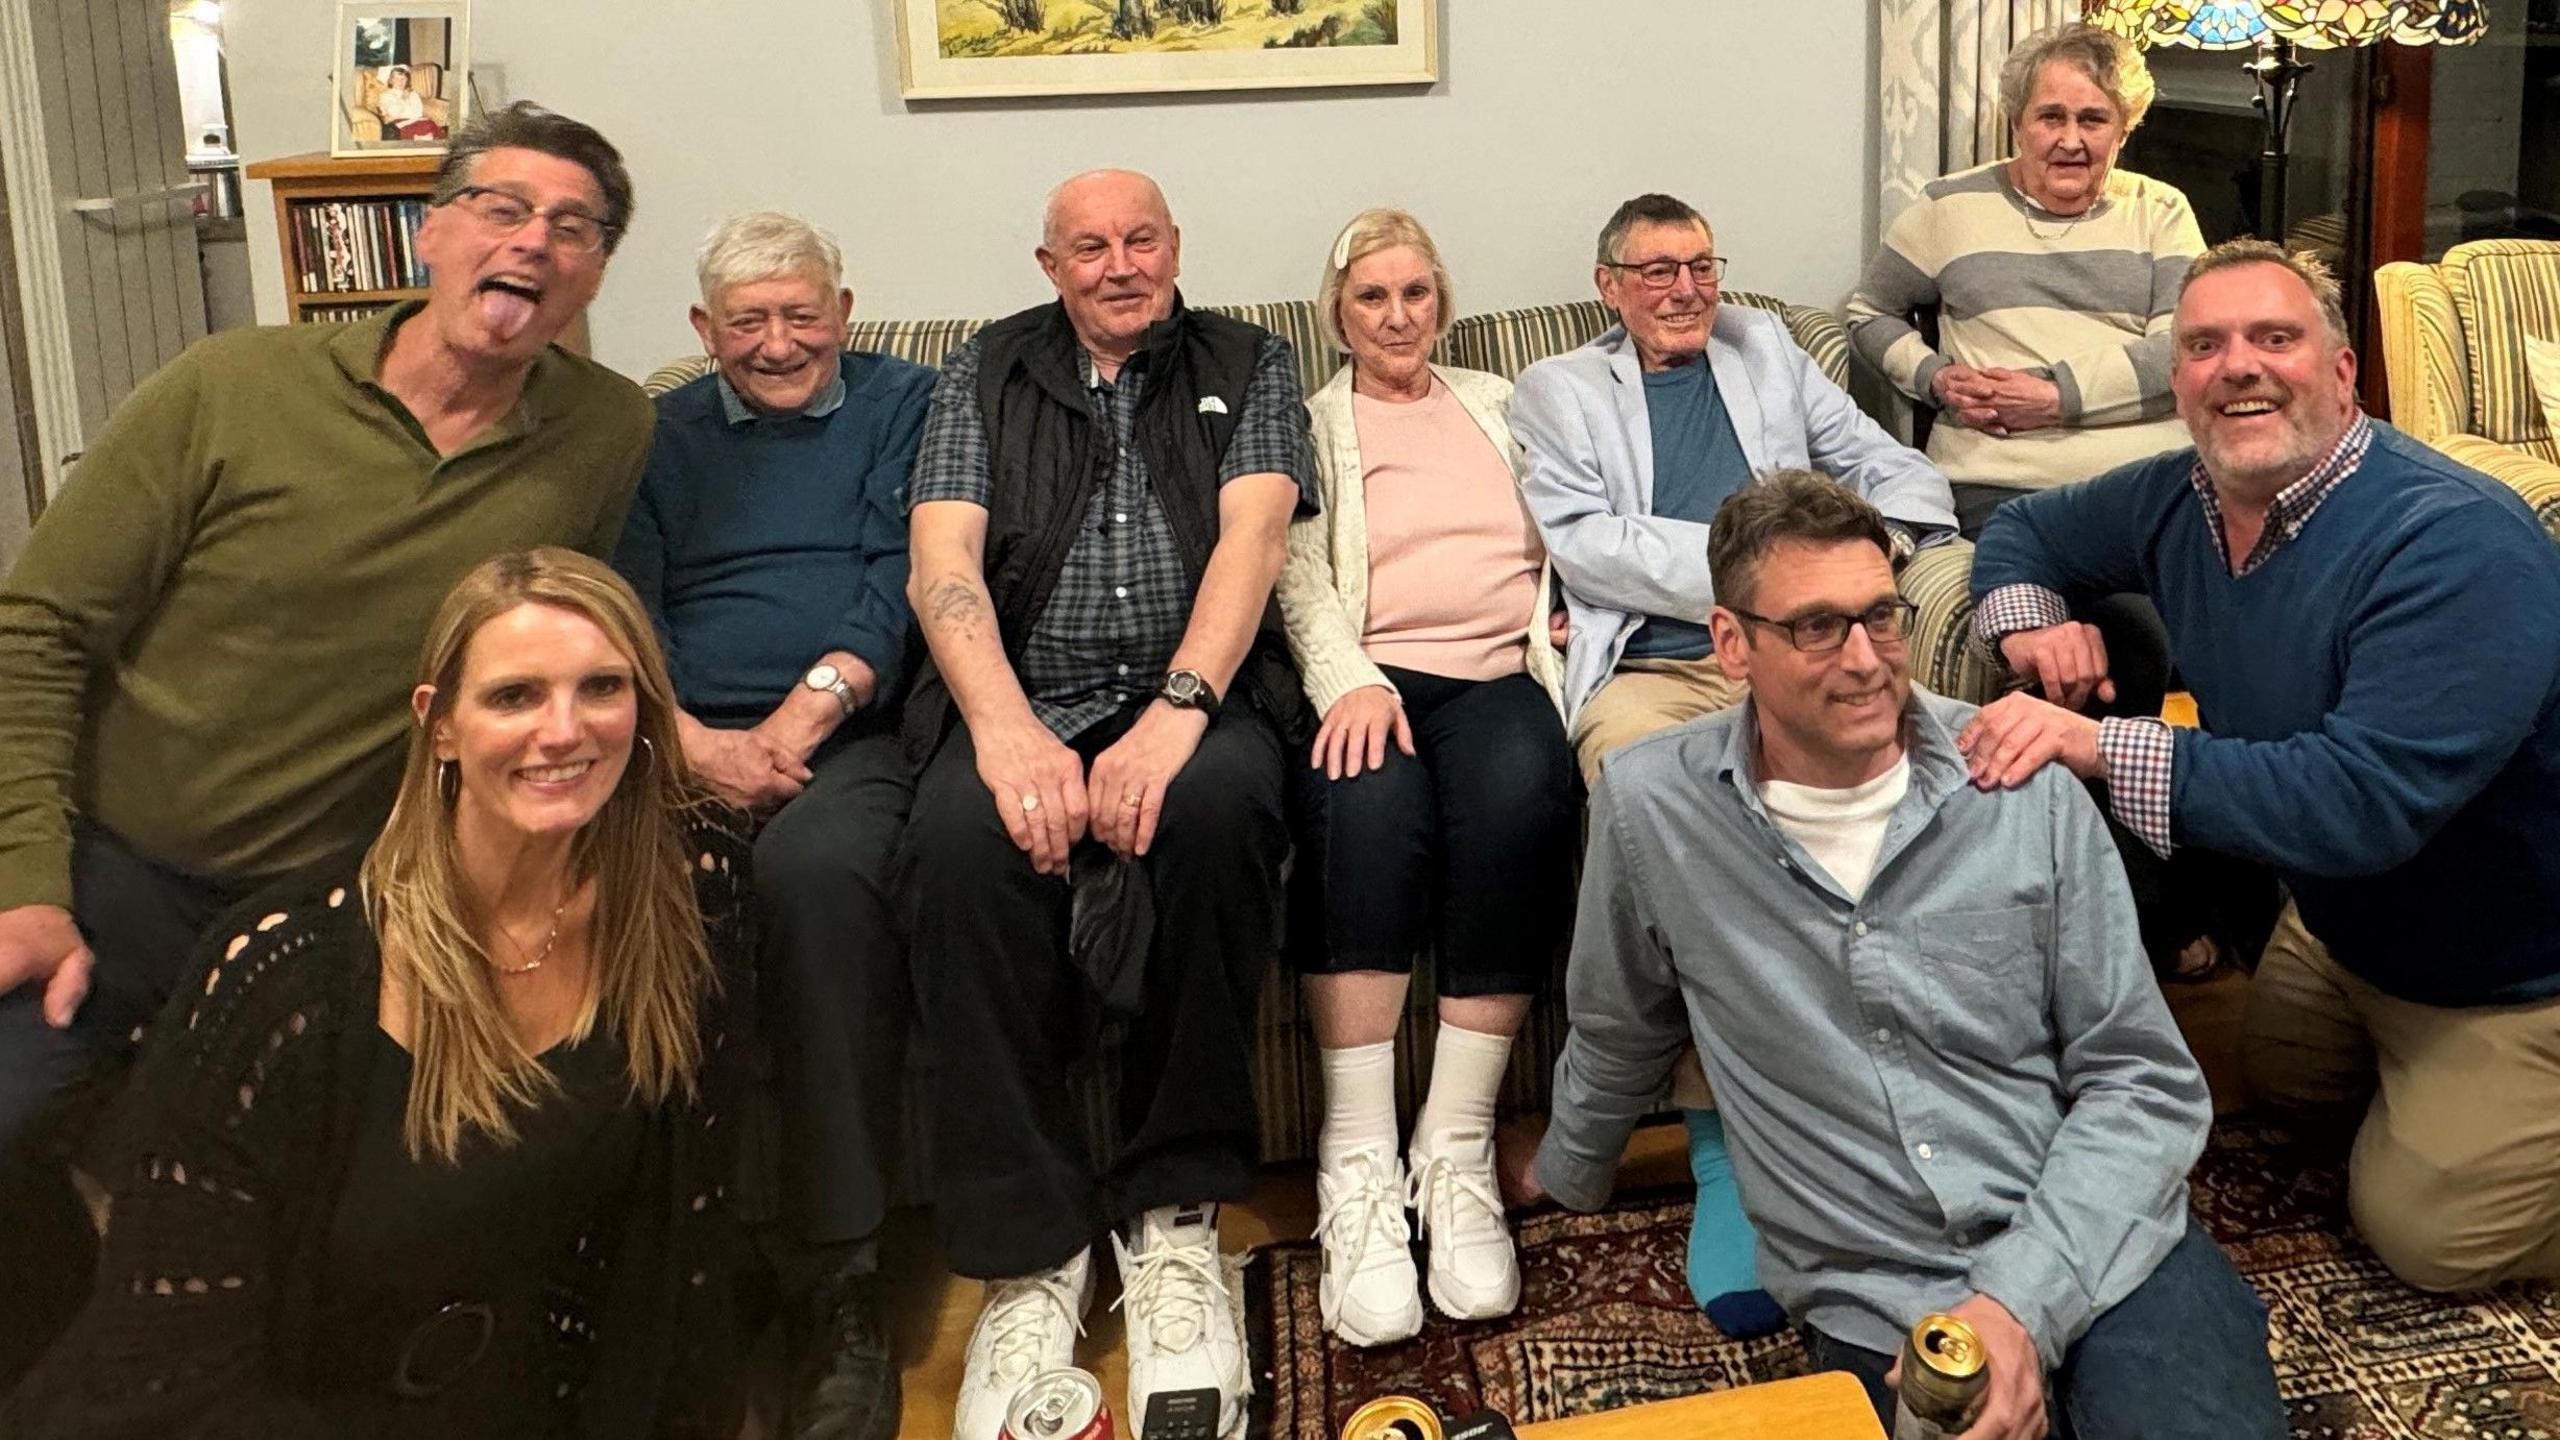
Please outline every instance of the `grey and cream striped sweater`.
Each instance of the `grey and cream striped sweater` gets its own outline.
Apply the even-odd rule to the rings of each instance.
[[[1951,480],[2038,487],[2079,480],[2189,442],[2170,391],[2170,325],[2184,271],[2204,246],[2187,199],[2174,187],[2119,168],[2110,175],[2102,199],[2081,217],[2052,216],[2013,187],[2003,160],[1935,180],[1893,223],[1847,307],[1847,328],[1856,349],[1913,399],[1935,407],[1930,381],[1948,363],[2027,370],[2052,378],[2061,390],[2063,424],[2002,438],[1941,420],[1931,431],[1928,455]],[[1912,322],[1917,311],[1934,306],[1938,312],[1938,346],[1933,351]]]

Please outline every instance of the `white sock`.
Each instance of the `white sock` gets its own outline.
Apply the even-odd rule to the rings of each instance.
[[[1467,1030],[1443,1021],[1438,1028],[1429,1090],[1413,1127],[1417,1150],[1442,1131],[1473,1130],[1490,1137],[1494,1126],[1496,1102],[1513,1042],[1510,1037]]]
[[[1319,1050],[1326,1110],[1318,1138],[1318,1165],[1329,1166],[1335,1159],[1365,1148],[1380,1147],[1393,1156],[1397,1142],[1394,1044],[1392,1040],[1367,1045]]]

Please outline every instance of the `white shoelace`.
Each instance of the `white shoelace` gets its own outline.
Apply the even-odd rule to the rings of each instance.
[[[1112,1304],[1145,1327],[1150,1344],[1161,1352],[1178,1354],[1190,1350],[1204,1338],[1212,1311],[1226,1309],[1227,1299],[1219,1255],[1213,1245],[1163,1245],[1133,1256],[1115,1233],[1113,1242],[1120,1251],[1126,1276],[1121,1297]]]
[[[1370,1152],[1357,1152],[1345,1158],[1340,1173],[1356,1175],[1320,1213],[1315,1231],[1329,1250],[1347,1254],[1346,1274],[1359,1275],[1373,1246],[1402,1246],[1407,1238],[1403,1218],[1407,1198],[1394,1183],[1392,1162],[1382,1162]]]
[[[1447,1154],[1434,1154],[1412,1175],[1411,1198],[1424,1236],[1437,1232],[1450,1239],[1462,1238],[1463,1219],[1459,1213],[1459,1201],[1466,1200],[1494,1230],[1507,1230],[1505,1212],[1488,1172],[1479,1173],[1463,1166]]]
[[[995,1282],[986,1321],[991,1333],[989,1352],[995,1379],[1008,1382],[1024,1378],[1047,1363],[1045,1346],[1058,1316],[1067,1319],[1079,1337],[1084,1334],[1080,1288],[1056,1272],[1036,1276]]]

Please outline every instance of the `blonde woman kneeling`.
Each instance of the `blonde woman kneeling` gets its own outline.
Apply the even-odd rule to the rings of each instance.
[[[718,1150],[714,955],[733,957],[737,840],[691,810],[665,667],[637,598],[602,564],[549,547],[485,561],[447,596],[429,634],[413,704],[418,721],[389,821],[364,858],[262,895],[210,931],[192,973],[146,1043],[131,1094],[96,1167],[113,1198],[96,1288],[81,1316],[0,1413],[9,1435],[612,1436],[736,1434]]]

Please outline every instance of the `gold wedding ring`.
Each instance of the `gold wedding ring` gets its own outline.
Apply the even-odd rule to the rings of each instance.
[[[1021,807],[1026,814],[1036,812],[1040,805],[1040,797],[1034,793],[1026,793],[1021,796]]]
[[[1124,796],[1124,805],[1131,808],[1136,808],[1142,806],[1142,796],[1138,794],[1129,794]]]

